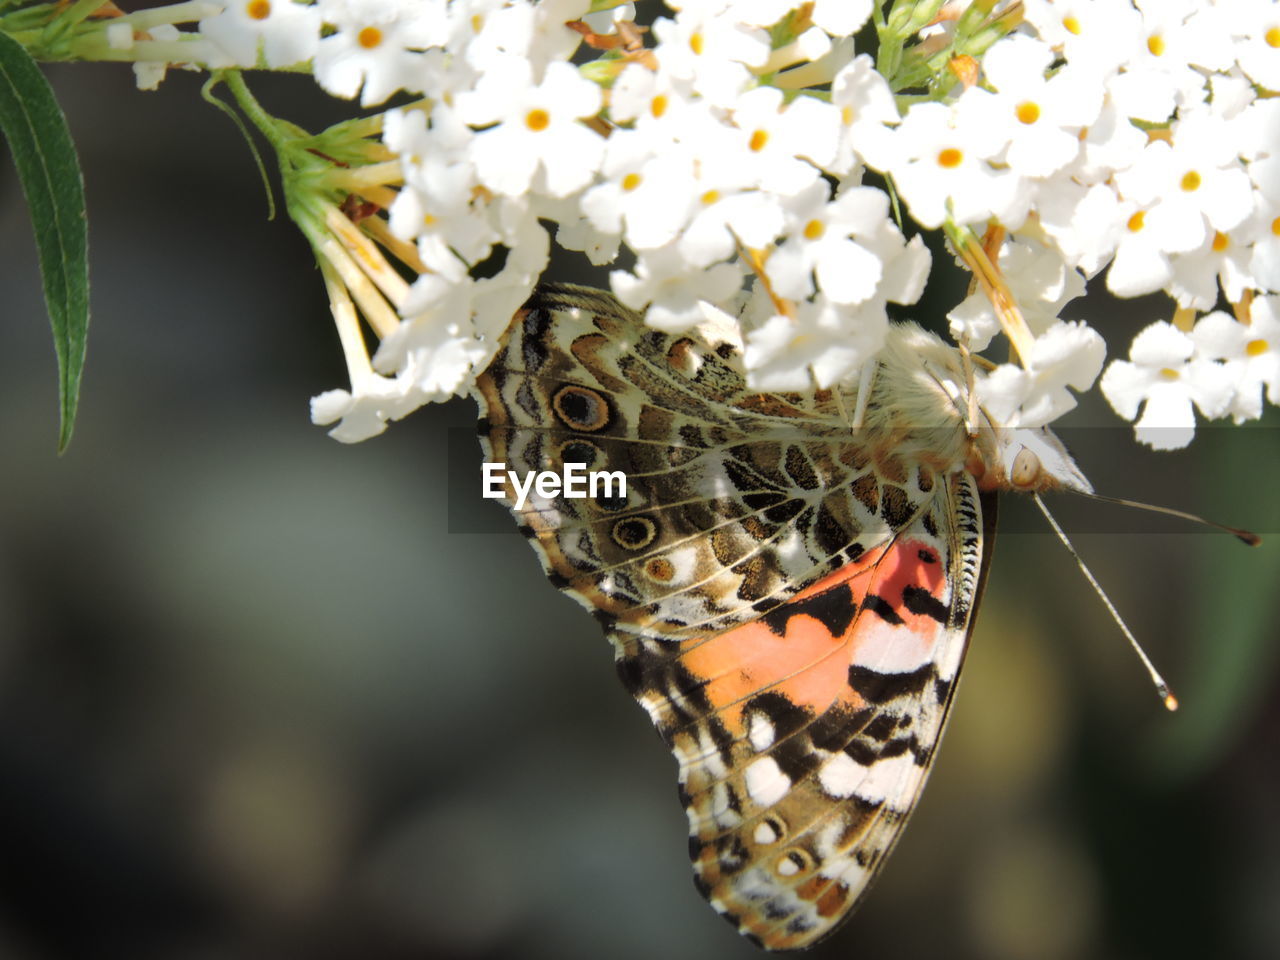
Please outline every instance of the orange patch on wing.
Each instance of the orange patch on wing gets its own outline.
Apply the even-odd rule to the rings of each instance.
[[[715,636],[684,641],[681,661],[686,670],[703,681],[705,695],[728,730],[737,737],[746,734],[742,713],[745,700],[765,689],[778,693],[797,705],[821,714],[838,702],[854,710],[865,705],[848,684],[850,657],[846,649],[855,632],[856,618],[843,633],[834,636],[826,624],[805,611],[787,619],[785,633],[779,636],[762,618]],[[845,565],[810,586],[767,616],[775,621],[790,607],[833,590],[848,588],[855,610],[878,579],[884,556],[895,551],[887,547],[871,551],[856,563]]]
[[[918,540],[903,540],[894,544],[879,562],[869,592],[877,596],[902,622],[890,623],[873,611],[868,611],[861,621],[859,630],[852,631],[851,663],[872,667],[885,661],[887,643],[894,649],[888,656],[897,663],[923,663],[930,659],[949,612],[944,600],[947,585],[945,567],[936,549]]]
[[[903,618],[911,632],[932,635],[938,626],[938,620],[922,612],[911,612],[907,606],[906,593],[909,587],[925,591],[940,604],[945,593],[945,573],[936,550],[919,541],[909,540],[897,544],[888,552],[877,568],[873,591],[889,603]]]
[[[816,901],[817,911],[820,917],[828,918],[839,914],[846,904],[849,894],[848,887],[843,883],[837,882],[832,884]]]

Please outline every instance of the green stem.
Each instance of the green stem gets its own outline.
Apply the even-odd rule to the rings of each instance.
[[[78,0],[72,5],[53,19],[45,29],[40,40],[40,47],[53,49],[82,23],[105,4],[107,0]]]
[[[249,90],[239,70],[219,71],[218,76],[227,87],[243,112],[274,148],[279,156],[284,157],[287,142],[294,137],[281,132],[279,121],[265,110]]]

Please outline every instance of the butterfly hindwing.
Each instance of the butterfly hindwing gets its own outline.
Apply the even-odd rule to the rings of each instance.
[[[699,890],[743,932],[771,949],[801,948],[826,935],[844,918],[880,867],[919,795],[951,702],[985,568],[985,548],[994,524],[994,499],[988,499],[985,532],[977,489],[967,474],[957,474],[919,519],[900,530],[892,540],[822,579],[758,621],[713,635],[676,644],[617,633],[612,636],[624,682],[648,712],[678,760],[680,788],[690,823],[690,849]]]

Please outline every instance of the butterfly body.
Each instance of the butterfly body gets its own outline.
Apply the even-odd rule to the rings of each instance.
[[[476,389],[485,457],[531,470],[559,470],[569,461],[627,474],[627,495],[579,499],[532,496],[516,514],[553,583],[594,611],[615,647],[619,674],[677,758],[680,795],[690,822],[690,850],[698,888],[742,932],[772,950],[807,946],[835,928],[875,875],[918,798],[951,702],[990,555],[997,490],[1089,486],[1049,431],[1008,431],[980,411],[977,423],[967,423],[965,364],[957,350],[912,324],[894,326],[861,398],[834,393],[764,394],[748,389],[734,345],[654,331],[606,294],[574,286],[542,287],[518,315]],[[846,410],[862,411],[855,429]]]

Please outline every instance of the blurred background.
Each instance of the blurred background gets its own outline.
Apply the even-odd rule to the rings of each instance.
[[[93,315],[80,418],[69,453],[57,458],[55,368],[25,207],[7,158],[0,162],[0,271],[4,292],[0,352],[0,958],[173,958],[179,960],[470,958],[745,958],[758,956],[693,891],[672,760],[614,675],[611,651],[591,617],[553,590],[499,506],[481,500],[471,400],[425,409],[361,446],[342,446],[308,423],[308,397],[347,381],[318,275],[302,238],[287,221],[268,222],[262,185],[239,133],[198,96],[198,76],[172,74],[158,93],[138,93],[125,67],[51,67],[87,172]],[[1078,547],[1177,691],[1184,709],[1167,716],[1104,608],[1028,504],[1006,497],[994,566],[946,745],[910,830],[853,921],[811,955],[988,960],[1280,956],[1279,538],[1252,551],[1226,536],[1096,503],[1059,503]],[[1188,452],[1152,454],[1098,401],[1069,420],[1068,441],[1097,488],[1280,534],[1278,418],[1244,429],[1204,429]],[[314,130],[347,114],[302,77],[254,82],[266,106]],[[1126,304],[1105,327],[1117,345],[1165,308],[1159,302]],[[943,290],[917,313],[934,317],[957,293]]]

